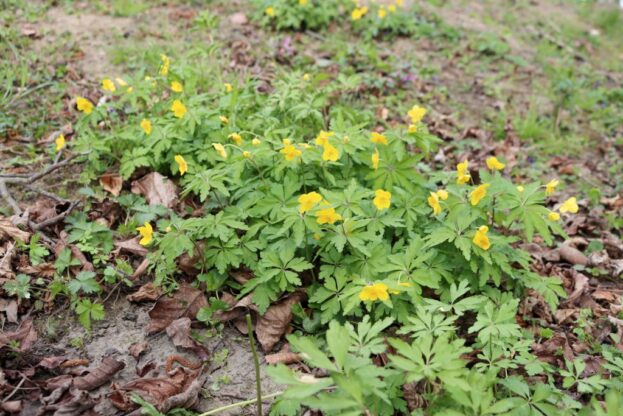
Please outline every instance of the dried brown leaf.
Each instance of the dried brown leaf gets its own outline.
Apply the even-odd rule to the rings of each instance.
[[[151,320],[149,325],[148,332],[151,333],[162,331],[175,320],[184,317],[194,319],[199,309],[207,305],[205,294],[201,291],[184,283],[173,295],[160,297],[154,306],[149,312]]]
[[[90,391],[106,383],[119,371],[125,367],[124,363],[111,357],[106,357],[101,361],[100,365],[85,375],[74,379],[73,384],[77,389]]]
[[[13,342],[17,342],[18,345],[17,350],[21,352],[28,350],[32,347],[37,339],[37,334],[33,326],[32,319],[24,320],[17,330],[12,332],[4,331],[0,331],[0,349]]]
[[[306,296],[301,292],[295,292],[283,300],[269,307],[264,315],[257,317],[255,328],[255,332],[264,352],[270,351],[286,332],[292,319],[292,306],[299,302]]]
[[[127,296],[127,300],[131,302],[154,301],[158,299],[162,294],[162,289],[156,286],[151,282],[142,286],[135,292]]]
[[[0,298],[0,312],[5,312],[7,321],[11,323],[17,323],[17,314],[18,308],[17,301],[13,299],[8,299]]]
[[[23,242],[28,242],[31,234],[16,227],[9,218],[4,217],[0,216],[0,241],[8,237],[15,240],[19,240]]]
[[[581,265],[588,265],[588,259],[581,251],[574,247],[568,244],[564,244],[559,247],[558,251],[562,260],[564,260],[571,264],[576,265],[580,264]]]
[[[186,348],[195,352],[200,359],[206,361],[209,357],[209,353],[207,349],[191,337],[191,319],[187,317],[183,317],[174,321],[166,328],[166,332],[176,347]]]
[[[119,196],[121,190],[123,185],[123,181],[120,175],[112,173],[108,173],[101,176],[99,180],[100,184],[103,188],[105,190],[115,196]]]
[[[178,192],[177,187],[171,180],[156,172],[152,172],[139,180],[132,182],[131,189],[132,193],[143,195],[146,199],[149,205],[162,205],[168,208],[172,207],[178,197]]]
[[[130,345],[129,349],[129,353],[132,357],[138,361],[140,356],[141,355],[146,352],[150,350],[150,345],[146,342],[138,342]]]

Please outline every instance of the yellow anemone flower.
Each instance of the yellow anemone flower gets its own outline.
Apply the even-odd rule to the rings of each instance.
[[[115,92],[116,88],[116,87],[113,81],[107,78],[102,80],[102,89],[107,91],[114,92]]]
[[[493,171],[494,170],[502,170],[505,168],[505,164],[499,161],[494,155],[486,159],[486,164],[489,169]]]
[[[231,133],[228,137],[233,140],[235,144],[239,146],[242,144],[243,140],[241,136],[237,133]]]
[[[411,119],[413,125],[417,125],[423,118],[427,112],[425,108],[415,105],[408,111],[408,115]]]
[[[139,244],[145,246],[149,244],[152,241],[153,237],[153,229],[150,223],[145,221],[144,226],[137,227],[137,232],[138,230],[142,238],[139,242]]]
[[[338,221],[342,221],[342,216],[336,212],[334,208],[327,208],[325,209],[321,209],[316,212],[316,222],[319,224],[333,224]]]
[[[555,179],[551,179],[545,186],[546,188],[545,193],[546,195],[550,195],[554,193],[555,191],[556,186],[559,184],[559,180]]]
[[[469,162],[467,159],[462,162],[457,164],[456,168],[457,170],[457,184],[464,184],[470,181],[471,177],[469,173],[468,166],[469,168]]]
[[[442,212],[442,209],[440,203],[438,194],[433,192],[430,192],[430,196],[428,197],[427,201],[429,205],[433,210],[433,215],[437,215]]]
[[[384,301],[389,299],[388,286],[384,283],[374,283],[363,287],[359,295],[359,299],[362,301],[375,301],[379,300]]]
[[[152,125],[150,120],[146,119],[142,119],[140,126],[146,135],[150,135],[152,131]]]
[[[329,139],[334,135],[334,133],[330,131],[329,132],[321,130],[317,136],[315,140],[315,144],[319,146],[324,146],[329,143]]]
[[[310,210],[323,199],[319,193],[315,192],[308,192],[310,193],[300,195],[298,199],[299,204],[299,212],[304,213]]]
[[[470,202],[472,206],[476,206],[486,195],[487,191],[487,188],[491,185],[489,184],[480,184],[475,190],[470,193]]]
[[[577,213],[579,209],[576,198],[575,197],[571,197],[564,202],[560,208],[560,212],[563,213]]]
[[[334,162],[338,160],[339,156],[339,150],[330,144],[328,143],[324,146],[324,150],[322,155],[322,159],[325,161],[330,161]]]
[[[375,197],[373,203],[378,210],[383,210],[389,208],[391,204],[391,193],[382,189],[377,189],[375,192]]]
[[[371,157],[372,166],[374,170],[377,170],[379,166],[380,158],[380,157],[378,149],[375,149],[375,150]]]
[[[62,149],[66,146],[66,142],[65,138],[63,134],[60,134],[55,140],[55,148],[56,152],[60,151]]]
[[[187,111],[187,109],[183,103],[179,100],[174,100],[171,107],[171,110],[176,118],[183,118]]]
[[[180,82],[176,81],[172,81],[170,86],[172,91],[179,93],[183,92],[183,86]]]
[[[370,139],[372,143],[379,144],[387,145],[389,143],[388,142],[387,138],[383,135],[376,132],[371,132],[371,136]]]
[[[91,114],[93,110],[93,105],[89,100],[82,97],[77,97],[76,100],[76,105],[78,110],[86,114]]]
[[[291,161],[300,156],[303,153],[294,146],[295,145],[287,144],[284,148],[280,150],[280,153],[282,153],[287,161]]]
[[[550,213],[549,211],[547,218],[551,221],[559,221],[560,219],[560,214],[556,212],[552,211]]]
[[[226,150],[224,146],[222,144],[218,143],[213,143],[213,146],[216,151],[222,158],[227,159],[228,155]]]
[[[182,176],[188,171],[188,167],[187,163],[184,158],[180,155],[176,155],[174,158],[175,162],[178,164],[180,175],[182,175]]]
[[[477,246],[484,250],[488,250],[490,247],[490,242],[487,233],[489,229],[487,226],[481,226],[477,231],[474,236],[472,242]]]

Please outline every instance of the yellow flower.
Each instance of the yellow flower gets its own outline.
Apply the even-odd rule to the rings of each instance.
[[[387,138],[383,135],[380,134],[376,132],[371,132],[371,135],[370,139],[372,143],[379,144],[387,145],[388,143]]]
[[[310,210],[318,203],[322,201],[322,197],[319,193],[315,192],[308,192],[310,193],[300,195],[298,199],[299,204],[299,212],[304,213]]]
[[[55,140],[55,148],[56,152],[60,151],[62,149],[66,146],[66,142],[65,138],[63,134],[60,134]]]
[[[162,76],[166,76],[169,72],[170,60],[166,55],[162,54],[160,55],[162,63],[158,73]]]
[[[325,161],[330,161],[334,162],[338,160],[339,156],[339,150],[330,144],[328,143],[324,146],[324,150],[322,155],[322,159]]]
[[[146,135],[150,135],[152,131],[152,125],[150,120],[146,119],[142,119],[140,126],[142,128]]]
[[[417,125],[413,124],[410,124],[407,129],[408,133],[416,133],[417,131]]]
[[[222,158],[227,159],[228,155],[226,150],[224,146],[222,144],[218,143],[213,143],[213,147]]]
[[[247,159],[251,157],[251,153],[248,151],[243,151],[243,157]]]
[[[560,214],[556,212],[552,211],[551,210],[548,214],[547,218],[551,221],[559,221],[560,219]]]
[[[488,250],[490,247],[490,243],[489,239],[487,235],[488,230],[489,230],[487,226],[481,226],[477,231],[474,236],[472,242],[477,246],[484,250]]]
[[[524,186],[520,185],[519,184],[516,188],[518,192],[523,193],[525,190]]]
[[[489,184],[480,184],[475,190],[470,193],[470,202],[472,206],[476,206],[486,195],[487,191],[487,188],[491,185]]]
[[[187,110],[184,104],[179,100],[174,100],[171,107],[171,111],[173,112],[175,117],[179,118],[183,118],[187,111]]]
[[[166,231],[167,233],[172,231],[172,227],[171,226],[167,226],[165,229],[165,233]]]
[[[412,124],[417,125],[423,118],[427,112],[425,108],[415,105],[408,111],[408,116],[411,118]]]
[[[505,164],[499,161],[495,156],[492,156],[486,159],[486,163],[487,167],[491,170],[502,170],[505,168]]]
[[[350,141],[350,140],[349,136],[344,136],[342,140],[343,145],[344,144],[348,144]]]
[[[575,197],[571,197],[564,202],[560,208],[560,212],[563,213],[577,213],[579,209],[576,198]]]
[[[125,81],[121,78],[116,78],[115,80],[119,86],[124,87],[128,85],[126,81]]]
[[[546,185],[545,195],[550,195],[554,193],[555,191],[556,186],[560,183],[559,182],[557,179],[551,179]]]
[[[89,100],[82,97],[77,97],[76,100],[76,105],[78,110],[81,111],[86,114],[91,114],[93,110],[93,105]]]
[[[373,201],[373,203],[376,207],[379,210],[383,210],[389,208],[391,203],[391,193],[387,191],[381,189],[377,189],[375,192],[375,197]]]
[[[265,10],[265,14],[271,17],[275,16],[275,11],[273,7],[267,7]]]
[[[184,175],[188,170],[187,162],[185,160],[181,155],[176,155],[174,158],[175,162],[178,164],[180,175]]]
[[[317,136],[315,140],[315,144],[320,146],[324,146],[329,143],[329,138],[333,136],[334,134],[335,133],[329,131],[329,132],[321,130],[319,134]]]
[[[319,224],[333,224],[337,221],[342,221],[342,216],[336,212],[334,208],[327,208],[325,209],[321,209],[316,212],[316,218],[317,216],[316,222]]]
[[[319,233],[314,233],[313,238],[313,239],[317,241],[321,239],[321,234]]]
[[[436,195],[442,200],[447,200],[449,196],[447,191],[443,189],[436,191]]]
[[[114,92],[116,89],[116,87],[113,81],[107,78],[103,80],[102,81],[102,89],[107,91]]]
[[[257,146],[257,145],[261,144],[261,140],[257,139],[259,138],[254,138],[251,143],[252,143],[253,146]]]
[[[431,192],[430,191],[430,195],[427,200],[429,205],[433,210],[433,215],[438,215],[442,210],[439,200],[439,197],[437,193]]]
[[[470,181],[470,175],[468,169],[469,163],[467,159],[466,160],[456,165],[457,173],[457,184],[464,184]]]
[[[283,140],[282,138],[282,144],[285,146],[289,145],[293,142],[288,138],[284,138]]]
[[[180,93],[183,92],[183,86],[180,82],[176,81],[172,81],[170,86],[172,91]]]
[[[152,241],[153,237],[153,229],[150,223],[145,221],[144,226],[138,227],[137,228],[137,229],[142,237],[138,244],[145,246],[149,244]]]
[[[130,93],[133,92],[133,87],[131,86],[127,88],[126,93]]]
[[[279,151],[282,153],[287,161],[290,161],[298,157],[303,153],[294,146],[290,144],[289,144]]]
[[[396,6],[394,5],[390,5],[389,4],[388,9],[391,13],[395,13],[396,11]]]
[[[353,21],[356,21],[361,19],[368,11],[368,7],[364,7],[366,6],[362,7],[358,7],[353,10],[351,14],[351,17]]]
[[[225,116],[221,115],[220,114],[219,119],[223,124],[227,124],[229,123],[229,119]]]
[[[308,81],[310,80],[310,75],[307,73],[306,72],[303,76],[303,80],[307,82]]]
[[[308,4],[308,0],[299,0],[299,5],[304,6]]]
[[[362,301],[374,301],[379,300],[384,301],[389,299],[388,286],[383,283],[374,283],[363,287],[359,295],[359,299]]]
[[[380,19],[384,19],[387,14],[387,13],[386,9],[382,6],[381,6],[378,11],[378,16]]]
[[[396,5],[399,6],[399,7],[403,5],[403,0],[396,0]]]
[[[235,133],[231,133],[228,137],[233,140],[235,144],[239,146],[242,144],[243,140],[242,138],[239,134]]]
[[[374,170],[377,170],[379,166],[380,157],[378,149],[375,149],[375,151],[372,155],[371,158],[372,166]]]
[[[223,84],[226,91],[228,93],[232,92],[233,88],[232,84],[228,83],[225,83]]]

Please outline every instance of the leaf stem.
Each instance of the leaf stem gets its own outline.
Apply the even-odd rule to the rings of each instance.
[[[256,398],[234,403],[214,409],[198,415],[199,416],[209,416],[217,414],[221,412],[239,407],[241,407],[255,403],[259,400]],[[266,400],[270,398],[276,397],[284,393],[282,392],[274,392],[276,393],[269,394],[265,396],[261,397],[261,400]]]

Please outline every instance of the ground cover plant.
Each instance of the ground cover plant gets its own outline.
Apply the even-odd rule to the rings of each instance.
[[[470,415],[619,415],[623,361],[620,278],[623,270],[621,230],[621,65],[607,58],[619,41],[598,36],[617,32],[618,8],[574,4],[574,16],[599,34],[582,31],[582,24],[550,28],[532,15],[535,5],[521,2],[512,9],[472,4],[476,15],[488,14],[487,31],[470,30],[471,20],[451,15],[463,6],[405,2],[257,0],[242,3],[216,2],[205,5],[110,2],[49,4],[12,2],[3,20],[2,47],[13,59],[2,67],[4,152],[0,188],[5,204],[0,211],[0,304],[4,327],[0,334],[2,411],[11,414],[73,414]],[[32,51],[53,35],[31,24],[57,15],[73,24],[111,20],[114,63],[100,69]],[[76,62],[104,59],[85,45],[99,38],[78,41]],[[152,25],[160,20],[168,30],[154,35]],[[70,36],[80,36],[86,29],[70,29]],[[511,38],[507,28],[523,28]]]

